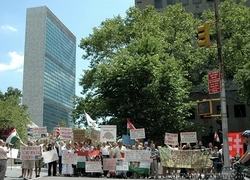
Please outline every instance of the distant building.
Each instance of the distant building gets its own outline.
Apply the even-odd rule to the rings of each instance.
[[[199,18],[204,10],[210,9],[214,9],[214,0],[135,0],[135,5],[141,10],[146,8],[147,7],[145,6],[152,5],[155,7],[156,11],[163,11],[164,8],[169,5],[173,5],[177,3],[182,3],[185,8],[187,12],[189,12],[193,13],[195,17]],[[247,0],[246,5],[246,6],[250,6],[250,0]],[[222,0],[218,0],[217,2],[222,2]],[[239,0],[238,0],[239,2],[241,1]]]
[[[48,131],[51,131],[61,120],[65,121],[66,125],[70,127],[72,126],[71,118],[70,114],[73,108],[73,97],[75,94],[75,82],[76,60],[76,38],[72,33],[46,6],[42,6],[43,7],[28,8],[26,18],[25,50],[24,55],[23,89],[23,94],[22,103],[28,106],[28,114],[30,112],[31,120],[40,127],[47,126]]]

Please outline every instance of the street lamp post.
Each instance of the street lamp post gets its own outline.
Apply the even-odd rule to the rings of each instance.
[[[220,27],[219,16],[217,0],[214,0],[215,12],[216,25],[217,39],[217,43],[218,57],[220,73],[221,87],[220,97],[221,101],[221,116],[222,124],[223,142],[223,148],[224,166],[225,168],[229,168],[230,167],[229,154],[228,134],[228,121],[227,117],[226,100],[225,84],[224,75],[224,68],[222,54],[221,35],[221,31]]]

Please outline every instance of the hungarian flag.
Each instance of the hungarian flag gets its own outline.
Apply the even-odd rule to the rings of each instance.
[[[215,131],[214,136],[214,141],[216,142],[220,142],[220,139],[218,134],[217,131]]]
[[[127,119],[127,134],[130,134],[130,129],[136,129],[132,123],[131,124],[130,119]]]
[[[20,139],[17,132],[16,133],[16,129],[13,129],[9,134],[6,140],[6,143],[12,144],[13,145],[14,144]]]

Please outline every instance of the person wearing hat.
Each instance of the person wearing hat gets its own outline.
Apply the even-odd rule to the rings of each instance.
[[[236,160],[235,165],[236,165],[244,164],[246,166],[250,165],[250,147],[249,149],[250,145],[250,130],[246,130],[242,133],[243,143],[245,143],[247,146],[247,150],[243,156],[237,161]]]
[[[150,151],[150,147],[148,147],[148,142],[144,142],[144,145],[142,149],[145,150],[146,150]]]

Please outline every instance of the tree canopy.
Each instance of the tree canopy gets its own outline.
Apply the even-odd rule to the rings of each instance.
[[[163,12],[156,12],[153,6],[149,6],[141,11],[137,7],[133,7],[128,10],[124,18],[117,16],[111,19],[107,19],[98,27],[93,28],[93,33],[85,38],[81,39],[80,46],[84,51],[83,59],[90,60],[90,69],[84,71],[84,73],[79,83],[83,88],[82,93],[83,97],[76,97],[75,102],[76,108],[73,112],[74,119],[77,119],[85,110],[94,117],[102,118],[104,124],[118,124],[118,135],[125,133],[126,123],[126,118],[130,118],[136,128],[145,128],[147,137],[154,137],[154,139],[163,139],[164,132],[195,131],[203,131],[199,124],[193,124],[185,119],[190,115],[189,110],[195,107],[195,103],[192,98],[192,93],[204,85],[203,81],[209,70],[219,69],[218,65],[217,48],[212,49],[200,48],[197,45],[197,27],[207,21],[214,22],[214,12],[209,10],[204,12],[201,19],[196,19],[192,13],[187,13],[181,3],[175,5],[167,6]],[[224,64],[225,68],[226,78],[233,80],[233,78],[242,72],[242,65],[248,63],[249,48],[248,37],[250,24],[247,19],[250,12],[248,8],[241,3],[237,4],[232,0],[221,2],[219,8],[221,23]],[[211,37],[215,40],[215,27],[211,26]],[[242,77],[234,80],[240,85],[243,81]]]
[[[1,137],[5,140],[7,137],[9,132],[6,131],[10,129],[11,128],[15,128],[17,131],[20,137],[26,137],[27,131],[27,127],[30,122],[29,116],[26,111],[27,107],[21,104],[21,98],[22,96],[21,91],[16,88],[10,87],[7,90],[7,92],[3,93],[0,90],[0,119]]]

